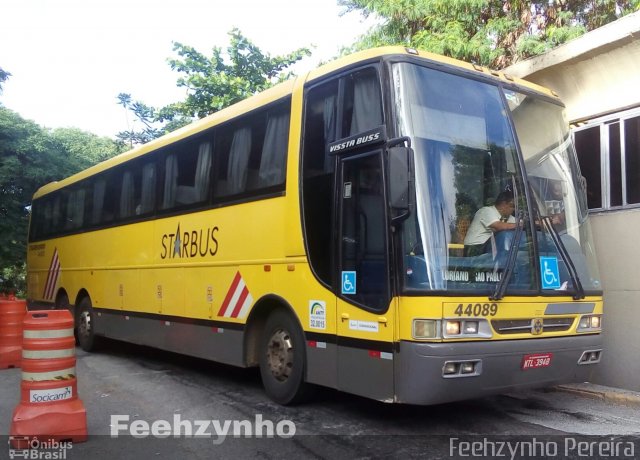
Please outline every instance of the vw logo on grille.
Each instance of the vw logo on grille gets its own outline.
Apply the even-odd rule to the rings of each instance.
[[[531,331],[532,335],[538,335],[542,334],[544,325],[543,320],[542,318],[533,318],[531,322]]]

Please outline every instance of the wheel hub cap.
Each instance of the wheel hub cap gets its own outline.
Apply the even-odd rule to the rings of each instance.
[[[275,332],[269,341],[267,349],[267,361],[271,372],[278,381],[284,381],[290,377],[293,365],[293,346],[290,336],[288,332],[280,329]]]

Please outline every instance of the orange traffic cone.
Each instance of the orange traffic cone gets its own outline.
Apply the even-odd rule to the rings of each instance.
[[[87,440],[86,410],[78,396],[75,366],[75,342],[73,330],[73,319],[69,311],[65,310],[29,311],[24,318],[23,333],[21,400],[14,411],[10,432],[11,437],[36,436],[40,439],[80,442]]]
[[[0,298],[0,369],[20,367],[22,348],[22,325],[24,316],[27,310],[25,300],[18,300],[13,296],[7,297],[3,295]]]

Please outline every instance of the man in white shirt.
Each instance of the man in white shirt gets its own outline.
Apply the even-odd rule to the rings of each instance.
[[[516,226],[516,222],[515,218],[512,214],[515,208],[514,203],[513,193],[509,191],[505,191],[498,194],[493,206],[485,206],[477,211],[470,225],[464,240],[464,256],[475,256],[491,251],[487,244],[494,232],[506,230],[513,230]]]

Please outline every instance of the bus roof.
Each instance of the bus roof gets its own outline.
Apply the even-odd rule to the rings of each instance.
[[[455,68],[462,69],[477,73],[481,73],[492,78],[496,78],[504,82],[518,85],[543,94],[551,98],[557,99],[558,95],[549,89],[528,81],[513,77],[503,72],[489,69],[489,68],[433,53],[421,50],[399,46],[388,46],[365,50],[337,59],[321,66],[314,70],[310,71],[307,77],[307,81],[310,81],[362,61],[394,55],[405,56],[418,56],[438,64],[447,65]]]
[[[152,141],[116,156],[59,181],[49,183],[39,188],[33,196],[37,198],[58,189],[71,184],[158,149],[232,119],[242,114],[275,101],[292,93],[297,79],[293,78],[194,122],[186,126]],[[433,53],[399,46],[390,46],[369,49],[351,54],[322,65],[303,76],[305,82],[309,82],[340,70],[365,61],[377,59],[387,56],[418,56],[438,64],[444,65],[473,72],[481,73],[490,78],[497,79],[510,84],[515,84],[554,98],[559,97],[553,91],[533,83],[517,78],[512,77],[507,74],[484,67]]]

